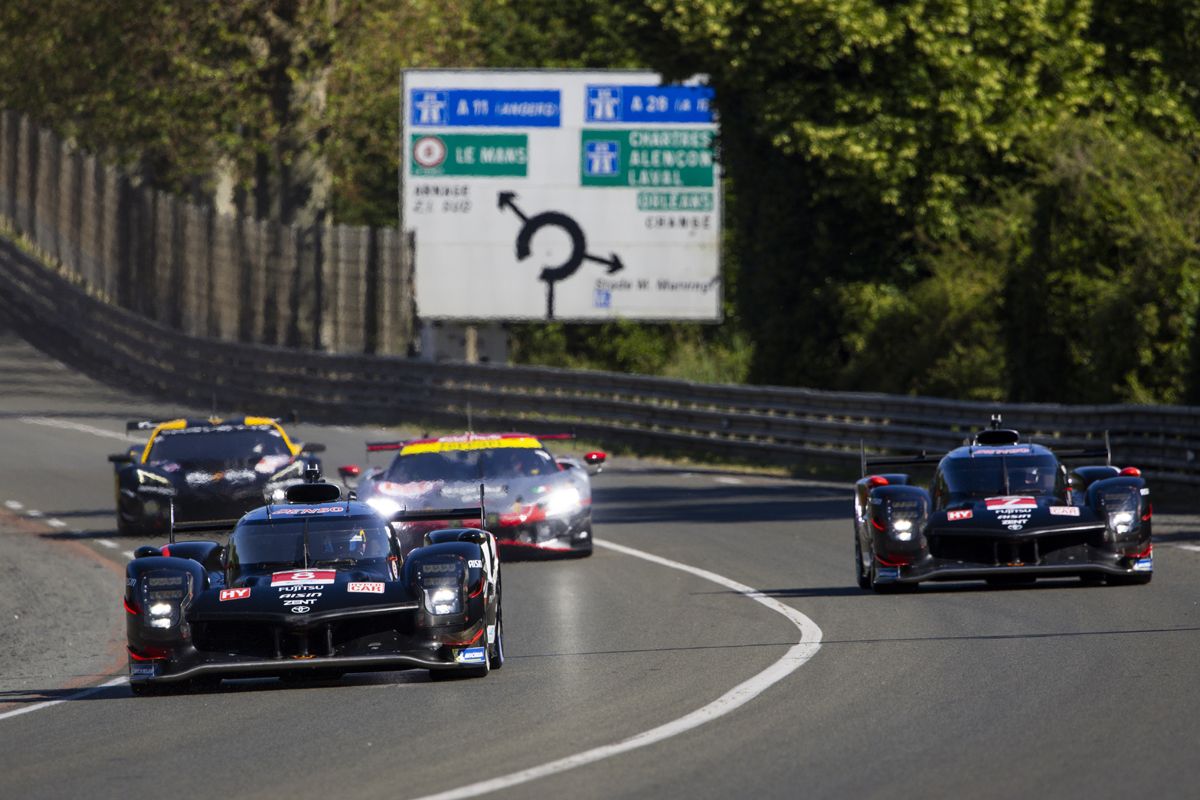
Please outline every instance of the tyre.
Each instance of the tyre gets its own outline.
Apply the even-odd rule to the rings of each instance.
[[[873,589],[871,578],[867,568],[864,567],[861,544],[856,531],[854,552],[856,580],[859,588],[866,590]]]
[[[501,669],[505,661],[502,616],[498,612],[496,626],[495,641],[489,648],[488,662],[491,669]]]

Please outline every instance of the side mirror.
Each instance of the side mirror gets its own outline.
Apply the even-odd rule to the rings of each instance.
[[[161,552],[159,548],[149,545],[142,545],[137,548],[134,553],[134,558],[136,559],[155,556],[160,556]]]
[[[361,474],[361,468],[355,464],[338,466],[338,472],[344,484],[349,486],[352,481],[357,481]]]
[[[321,453],[326,451],[326,445],[319,443],[301,443],[301,451],[307,453]]]
[[[590,466],[595,466],[604,463],[607,457],[605,453],[600,451],[587,452],[583,457],[583,461]]]
[[[129,464],[134,462],[133,454],[127,453],[110,454],[107,459],[110,463],[117,464]]]

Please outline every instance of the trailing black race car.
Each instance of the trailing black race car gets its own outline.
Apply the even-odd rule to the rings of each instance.
[[[125,598],[131,688],[139,695],[232,677],[275,676],[335,677],[347,672],[426,668],[433,677],[479,677],[504,664],[500,570],[493,536],[481,528],[445,529],[427,532],[424,543],[403,558],[388,523],[366,504],[341,498],[337,485],[312,482],[287,489],[290,504],[265,506],[242,517],[224,547],[213,541],[173,542],[160,549],[144,545],[127,567]],[[458,508],[400,516],[420,520],[474,515],[478,521],[483,509]]]
[[[1030,583],[1040,577],[1078,576],[1088,582],[1149,583],[1153,575],[1152,512],[1149,491],[1138,468],[1106,465],[1078,467],[1069,472],[1059,459],[1103,457],[1111,463],[1108,450],[1054,452],[1041,445],[1021,442],[1018,431],[1000,428],[997,415],[990,430],[980,431],[971,442],[941,457],[864,458],[864,477],[857,482],[854,501],[855,565],[858,586],[879,591],[907,587],[926,580],[950,581],[984,579],[993,584]],[[870,467],[930,464],[938,463],[930,490],[912,485],[906,473],[866,474]]]
[[[263,417],[243,417],[231,419],[182,419],[127,422],[127,431],[150,430],[149,442],[130,448],[128,452],[109,456],[109,461],[115,465],[117,526],[121,534],[165,535],[173,512],[176,521],[187,522],[234,519],[266,502],[281,502],[286,487],[302,482],[306,465],[320,463],[313,455],[324,450],[324,445],[293,442],[275,419]]]
[[[466,434],[401,442],[367,443],[368,452],[399,451],[387,469],[377,468],[361,475],[357,464],[340,468],[344,481],[358,477],[358,496],[388,518],[403,509],[437,508],[474,499],[483,483],[488,506],[504,510],[488,517],[488,528],[494,532],[501,547],[511,553],[589,556],[593,550],[590,477],[589,467],[598,470],[607,455],[593,450],[582,457],[553,457],[540,439],[571,438],[566,435],[538,437],[523,433]],[[404,526],[399,535],[411,546],[420,540],[421,526]]]

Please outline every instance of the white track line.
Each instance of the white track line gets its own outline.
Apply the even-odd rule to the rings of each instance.
[[[742,479],[734,477],[720,476],[714,478],[714,482],[721,484],[734,485],[739,485],[745,483]]]
[[[40,710],[63,703],[79,699],[96,693],[104,689],[127,682],[125,675],[108,681],[97,686],[92,687],[60,699],[42,702],[3,713],[0,713],[1,720]]]
[[[617,742],[496,778],[423,797],[416,800],[455,800],[477,796],[509,788],[611,757],[659,742],[683,733],[727,714],[742,706],[794,671],[814,656],[819,650],[822,637],[821,629],[809,618],[800,612],[750,587],[715,573],[603,540],[594,540],[595,545],[670,568],[687,572],[730,589],[756,601],[784,616],[800,630],[800,639],[778,661],[710,703],[683,717]]]
[[[120,546],[115,542],[108,539],[95,539],[96,543],[110,549],[116,549]]]
[[[68,420],[44,417],[26,416],[18,419],[22,423],[52,427],[90,434],[96,436],[121,440],[133,444],[134,440],[124,434]]]
[[[55,518],[51,518],[46,521],[49,526],[56,528],[63,528],[67,527],[67,523],[59,519]]]
[[[30,510],[26,512],[26,516],[32,518],[41,518],[45,516],[43,512],[39,510]]]
[[[1190,551],[1196,552],[1200,552],[1200,545],[1190,544],[1175,544],[1174,547]]]
[[[7,500],[4,504],[9,510],[14,511],[20,511],[24,507],[22,503],[14,500]]]
[[[122,555],[132,560],[135,556],[134,551],[127,550],[122,552]]]

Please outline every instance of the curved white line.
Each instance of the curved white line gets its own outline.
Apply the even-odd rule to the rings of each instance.
[[[814,656],[820,648],[822,631],[810,618],[798,611],[750,587],[715,573],[614,543],[596,539],[595,545],[670,568],[689,573],[730,589],[754,600],[784,616],[800,630],[801,638],[779,660],[710,703],[683,717],[615,743],[599,747],[517,772],[416,799],[421,800],[455,800],[477,796],[522,784],[650,745],[680,734],[723,716],[745,704],[794,671]]]
[[[127,682],[127,677],[122,676],[98,685],[75,693],[63,698],[34,704],[0,714],[1,720],[36,711],[82,698],[96,693],[107,688]]]

